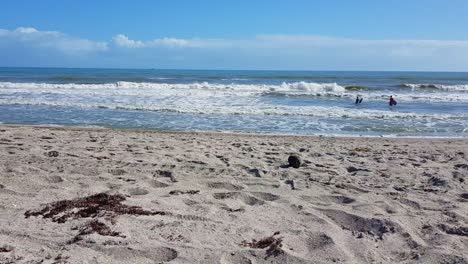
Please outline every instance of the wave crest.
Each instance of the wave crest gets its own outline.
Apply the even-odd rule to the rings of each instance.
[[[83,90],[91,90],[94,92],[106,92],[118,90],[121,93],[134,93],[144,91],[153,94],[159,91],[176,90],[211,90],[223,92],[235,92],[240,94],[244,93],[255,94],[261,94],[267,92],[272,92],[290,94],[304,93],[313,95],[320,94],[340,94],[345,92],[345,88],[335,83],[315,83],[305,82],[283,83],[280,85],[268,85],[264,84],[260,85],[250,84],[221,84],[204,82],[200,82],[184,84],[160,83],[130,82],[120,81],[115,83],[93,84],[77,84],[73,83],[61,84],[39,83],[22,83],[0,82],[0,89],[16,90],[21,92],[42,93],[56,93],[60,92],[65,93],[72,91]]]
[[[411,90],[426,89],[442,90],[457,91],[468,91],[468,85],[462,85],[464,84],[456,85],[451,85],[433,84],[403,84],[402,87],[409,88],[413,89]]]

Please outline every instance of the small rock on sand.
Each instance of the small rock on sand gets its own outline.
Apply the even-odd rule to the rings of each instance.
[[[50,157],[58,157],[59,156],[59,152],[57,151],[49,151],[48,153],[47,151],[47,156]]]
[[[290,155],[288,159],[289,166],[293,167],[294,168],[299,168],[301,164],[301,160],[299,156],[295,155]]]

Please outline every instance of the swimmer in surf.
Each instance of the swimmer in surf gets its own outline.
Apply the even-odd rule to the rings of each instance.
[[[363,100],[362,96],[361,99],[359,95],[357,95],[355,102],[356,105],[361,104]]]

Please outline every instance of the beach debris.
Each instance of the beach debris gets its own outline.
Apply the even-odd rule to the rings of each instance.
[[[245,240],[241,242],[241,246],[248,247],[255,249],[262,249],[267,248],[266,253],[266,257],[264,258],[267,258],[271,256],[276,256],[280,254],[284,253],[282,246],[283,237],[277,236],[281,233],[278,231],[271,236],[266,237],[259,240],[254,239],[250,242],[249,242]]]
[[[189,194],[194,195],[192,194],[197,194],[201,191],[199,190],[189,190],[185,191],[177,190],[172,190],[174,191],[170,191],[169,194],[172,195]]]
[[[221,207],[221,209],[223,209],[229,212],[244,212],[245,210],[245,209],[241,207],[242,208],[232,208],[224,206],[225,207]]]
[[[433,176],[434,177],[431,177],[428,181],[428,183],[434,186],[446,186],[447,184],[447,180],[443,179]]]
[[[47,156],[50,157],[58,157],[59,156],[59,152],[57,151],[49,151],[48,153],[47,151]]]
[[[134,179],[129,178],[117,177],[117,179],[122,180],[126,182],[136,182],[136,180]]]
[[[295,184],[294,180],[290,179],[286,179],[288,180],[285,180],[285,184],[286,184],[290,185],[292,190],[296,190],[295,185]]]
[[[460,196],[461,198],[466,199],[468,200],[468,193],[462,193]]]
[[[263,175],[263,171],[260,170],[256,168],[252,169],[251,168],[248,172],[256,177],[262,177]]]
[[[55,261],[51,263],[53,264],[64,264],[68,263],[69,256],[62,256],[61,252],[60,254],[58,254],[53,260]]]
[[[94,233],[98,233],[99,235],[106,236],[119,236],[120,234],[119,232],[113,231],[104,223],[99,221],[100,220],[94,220],[87,222],[80,230],[79,235],[86,235]]]
[[[109,236],[120,237],[124,238],[126,237],[119,234],[121,233],[114,231],[112,231],[111,228],[104,223],[97,220],[93,220],[88,222],[80,228],[79,233],[72,239],[68,242],[68,244],[72,244],[77,242],[83,240],[83,236],[88,235],[95,233],[96,233],[102,236]]]
[[[170,178],[171,182],[177,182],[176,178],[173,172],[172,171],[158,170],[157,170],[155,174],[157,174],[162,177],[165,177]],[[153,175],[156,176],[158,175]]]
[[[451,227],[444,224],[440,224],[439,227],[441,230],[448,234],[462,236],[468,237],[468,227]]]
[[[398,191],[402,192],[407,191],[407,188],[403,186],[393,186],[393,190],[394,188],[397,192]]]
[[[288,162],[290,167],[297,168],[299,168],[301,165],[301,160],[299,156],[295,155],[290,155],[288,158]]]
[[[458,180],[461,184],[462,183],[465,181],[464,177],[466,176],[462,174],[464,173],[460,173],[459,171],[453,171],[452,174],[454,180]]]
[[[468,164],[457,164],[453,166],[457,169],[463,169],[468,170]]]
[[[42,209],[24,212],[25,217],[36,216],[40,215],[44,218],[50,218],[53,222],[60,223],[64,223],[71,219],[94,218],[79,229],[79,233],[68,242],[70,244],[83,240],[83,236],[95,233],[104,236],[118,236],[124,238],[119,232],[114,231],[102,221],[98,221],[101,217],[115,224],[115,218],[120,215],[166,215],[170,214],[162,211],[153,211],[145,210],[140,207],[126,205],[121,203],[126,199],[123,195],[117,194],[113,195],[104,193],[97,194],[81,198],[77,198],[72,200],[63,200],[47,204]]]
[[[25,217],[28,218],[32,216],[43,216],[43,218],[50,218],[53,222],[64,223],[70,219],[87,218],[106,217],[112,219],[120,215],[128,214],[129,215],[166,215],[167,213],[163,211],[151,211],[142,209],[141,207],[122,204],[126,199],[123,195],[117,194],[113,195],[105,193],[100,193],[82,198],[78,198],[71,200],[63,200],[47,204],[41,210],[29,210],[24,213]]]
[[[9,246],[4,246],[0,247],[0,253],[7,253],[12,251],[13,249],[13,247]]]
[[[358,152],[369,152],[370,150],[369,148],[365,147],[356,147],[358,148],[354,148],[353,151]]]
[[[116,169],[109,169],[109,173],[116,176],[120,176],[126,173],[127,172],[123,169],[119,168],[114,168]]]
[[[351,166],[347,168],[346,167],[347,172],[351,173],[354,172],[362,171],[367,172],[371,172],[369,171],[371,170],[358,168]]]

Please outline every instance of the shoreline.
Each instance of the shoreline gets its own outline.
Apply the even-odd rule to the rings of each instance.
[[[430,139],[350,138],[183,132],[162,132],[118,129],[74,128],[0,125],[0,259],[0,263],[49,263],[53,262],[80,263],[86,262],[111,263],[310,263],[468,263],[468,245],[466,241],[468,222],[468,141],[460,139]],[[300,163],[297,168],[288,165],[290,155],[298,155]]]
[[[270,137],[289,137],[312,138],[334,138],[353,139],[357,138],[370,139],[393,139],[397,140],[401,139],[428,140],[464,140],[468,141],[468,136],[464,137],[463,136],[457,137],[429,136],[388,136],[382,135],[378,136],[360,135],[350,135],[328,134],[309,135],[291,134],[280,134],[268,133],[246,132],[224,131],[207,130],[203,131],[196,130],[192,131],[188,130],[172,130],[145,128],[124,128],[97,126],[76,126],[54,125],[50,124],[46,125],[38,125],[16,124],[0,123],[0,127],[21,127],[44,128],[62,130],[87,130],[94,131],[107,130],[126,131],[130,132],[153,133],[194,134],[211,134],[247,136]]]

